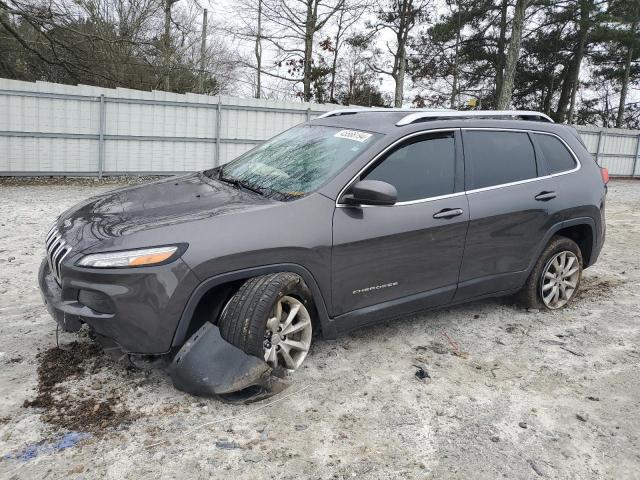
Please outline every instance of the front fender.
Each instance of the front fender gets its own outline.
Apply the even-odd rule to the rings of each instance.
[[[176,347],[180,346],[185,342],[189,326],[197,306],[206,293],[213,288],[227,283],[272,273],[285,272],[292,272],[301,276],[312,293],[323,338],[337,338],[337,333],[334,324],[329,317],[325,301],[317,282],[309,270],[299,264],[287,263],[281,263],[248,268],[225,273],[211,277],[201,282],[192,293],[184,309],[174,335],[172,346]]]

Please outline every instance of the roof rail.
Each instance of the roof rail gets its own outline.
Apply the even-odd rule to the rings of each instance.
[[[422,120],[435,120],[445,118],[499,118],[504,117],[519,118],[523,120],[541,121],[553,123],[553,120],[545,114],[536,111],[514,110],[479,110],[463,111],[441,110],[435,110],[426,112],[422,111],[409,114],[396,123],[396,126],[404,126]]]
[[[315,118],[324,118],[346,114],[366,113],[373,112],[385,112],[389,113],[394,112],[404,112],[409,113],[414,112],[422,112],[426,113],[433,112],[455,112],[454,110],[440,109],[427,109],[405,108],[392,108],[376,107],[372,108],[364,107],[359,107],[357,108],[351,108],[339,109],[326,112]]]

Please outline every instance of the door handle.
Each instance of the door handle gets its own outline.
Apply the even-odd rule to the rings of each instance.
[[[434,214],[433,217],[435,219],[447,219],[455,217],[463,214],[463,210],[459,208],[453,208],[455,209],[448,208],[446,208]]]
[[[538,201],[547,201],[556,198],[556,193],[553,191],[543,191],[534,197]]]

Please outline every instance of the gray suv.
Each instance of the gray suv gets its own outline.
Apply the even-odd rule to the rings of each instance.
[[[98,339],[133,355],[174,355],[206,325],[227,343],[270,366],[294,370],[305,360],[314,333],[329,338],[362,326],[419,311],[489,297],[513,294],[527,307],[553,310],[565,306],[576,294],[583,269],[595,263],[605,239],[604,213],[607,173],[598,167],[573,129],[536,112],[500,111],[345,110],[335,111],[286,131],[222,167],[113,191],[86,200],[59,216],[46,238],[47,256],[39,272],[40,288],[49,311],[65,330],[76,331],[85,323]]]

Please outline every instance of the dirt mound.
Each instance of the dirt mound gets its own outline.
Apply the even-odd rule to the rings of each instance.
[[[97,366],[101,364],[100,359],[104,356],[97,344],[81,342],[72,342],[63,348],[53,347],[37,355],[38,365],[38,380],[37,395],[34,399],[24,401],[23,408],[40,408],[44,410],[41,419],[60,429],[87,431],[97,433],[105,428],[116,427],[131,421],[133,417],[130,411],[119,401],[119,395],[110,395],[106,398],[79,398],[65,382],[73,378],[78,379],[86,373],[95,373]]]
[[[597,276],[592,277],[584,276],[578,290],[574,304],[575,307],[575,301],[590,300],[604,300],[610,298],[613,291],[625,283],[623,280],[616,278],[604,278]]]

